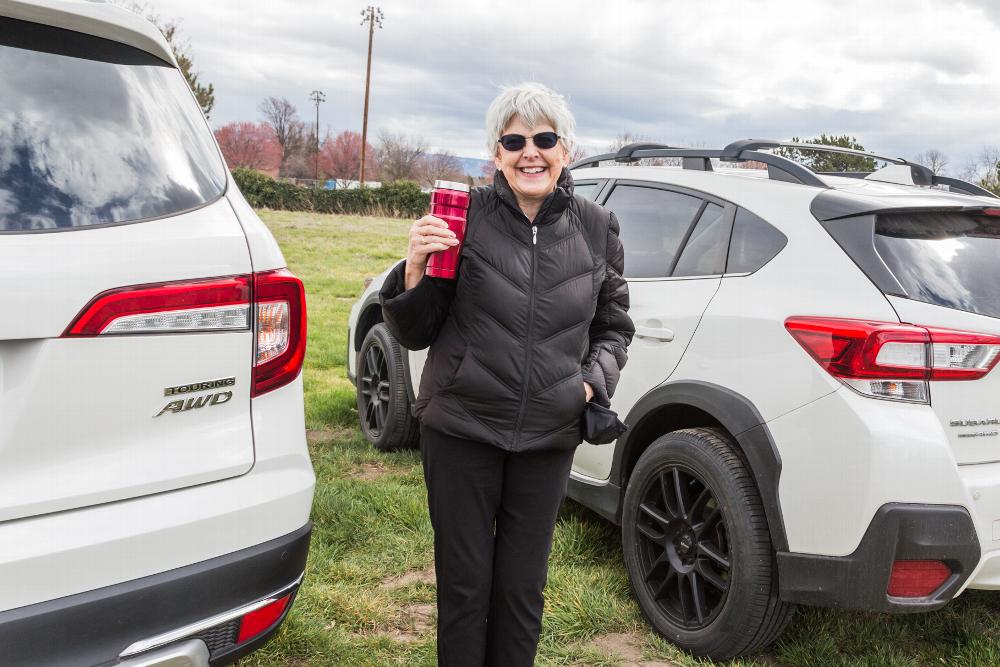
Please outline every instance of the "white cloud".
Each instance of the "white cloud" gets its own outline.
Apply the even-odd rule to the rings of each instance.
[[[512,3],[491,0],[408,2],[384,1],[384,29],[375,31],[370,127],[419,133],[433,146],[470,156],[482,153],[482,115],[500,83],[539,79],[568,96],[577,116],[579,132],[593,150],[602,150],[618,132],[629,131],[670,142],[716,146],[744,136],[790,137],[849,133],[873,150],[909,157],[934,146],[950,156],[953,165],[963,164],[983,146],[1000,144],[994,113],[1000,102],[994,69],[1000,47],[1000,10],[994,2],[969,0],[961,4],[906,0],[717,1]],[[316,87],[328,93],[320,123],[334,130],[360,129],[368,30],[359,25],[362,4],[322,1],[298,2],[155,0],[150,4],[165,18],[181,18],[201,76],[216,86],[215,124],[257,118],[256,103],[266,95],[288,96],[305,119],[314,116],[307,95]]]

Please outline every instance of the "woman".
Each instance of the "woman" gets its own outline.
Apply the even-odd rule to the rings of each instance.
[[[628,314],[628,288],[623,276],[623,252],[614,215],[583,197],[575,196],[567,164],[575,122],[562,97],[540,84],[528,83],[504,89],[491,105],[485,121],[496,168],[493,186],[473,189],[458,281],[424,276],[428,255],[458,242],[442,220],[426,215],[411,226],[407,259],[389,275],[380,293],[385,323],[402,345],[413,350],[430,346],[414,410],[421,424],[421,447],[431,520],[434,530],[438,604],[438,656],[440,665],[532,665],[539,637],[548,559],[557,512],[565,495],[574,449],[581,441],[580,422],[587,400],[609,406],[634,330]]]

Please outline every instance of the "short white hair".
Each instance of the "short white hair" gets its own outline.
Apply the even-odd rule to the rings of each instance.
[[[515,116],[519,117],[527,126],[536,126],[546,122],[552,126],[560,137],[567,152],[571,151],[575,140],[575,120],[567,105],[564,97],[542,84],[533,82],[526,82],[516,85],[502,87],[501,92],[491,103],[486,114],[486,127],[489,153],[492,157],[499,150],[497,141]]]

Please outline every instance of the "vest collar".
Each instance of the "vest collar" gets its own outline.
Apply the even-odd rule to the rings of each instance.
[[[564,167],[561,172],[553,192],[549,194],[543,202],[536,217],[534,224],[544,224],[556,218],[564,211],[573,195],[574,185],[572,176],[569,171]],[[496,170],[494,177],[494,190],[503,202],[526,219],[518,204],[516,197],[511,189],[507,180],[502,171]]]

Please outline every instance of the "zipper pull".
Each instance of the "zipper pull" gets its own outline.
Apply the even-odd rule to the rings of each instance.
[[[532,241],[533,245],[537,245],[537,227],[536,225],[532,225],[532,234],[533,236]]]

